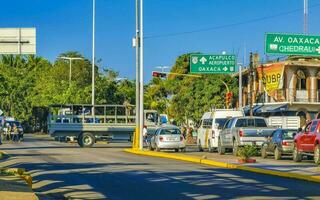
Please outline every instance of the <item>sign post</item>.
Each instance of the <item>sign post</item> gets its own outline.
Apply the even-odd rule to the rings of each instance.
[[[190,72],[192,73],[205,74],[224,74],[235,73],[236,57],[235,55],[210,55],[196,54],[192,54],[190,57]]]
[[[299,34],[293,34],[273,33],[267,33],[265,39],[265,52],[268,54],[276,54],[291,55],[314,56],[320,56],[320,36],[305,35]]]

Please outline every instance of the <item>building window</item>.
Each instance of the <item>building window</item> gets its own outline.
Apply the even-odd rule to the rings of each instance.
[[[297,73],[297,82],[296,89],[299,90],[306,90],[306,76],[304,72],[302,70],[298,70]]]

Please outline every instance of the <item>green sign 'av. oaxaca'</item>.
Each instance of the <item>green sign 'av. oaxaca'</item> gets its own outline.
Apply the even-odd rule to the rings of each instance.
[[[275,54],[294,55],[315,56],[320,56],[320,36],[303,35],[293,34],[270,33],[269,33],[266,34],[265,52],[268,54]]]
[[[190,72],[193,73],[197,73],[210,74],[210,73],[214,74],[235,73],[236,57],[235,55],[210,55],[196,54],[192,54],[190,57]]]

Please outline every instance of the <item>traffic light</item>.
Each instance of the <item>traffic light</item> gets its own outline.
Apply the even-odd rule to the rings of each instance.
[[[153,71],[152,70],[152,75],[153,77],[166,78],[167,76],[167,74],[163,72]]]
[[[233,93],[231,92],[227,92],[226,95],[226,107],[229,108],[230,107],[233,95]]]

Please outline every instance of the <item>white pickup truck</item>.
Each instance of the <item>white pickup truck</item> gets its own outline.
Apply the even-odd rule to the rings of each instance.
[[[276,128],[272,128],[268,127],[265,119],[261,117],[235,117],[228,120],[220,134],[219,138],[218,147],[218,151],[220,154],[224,154],[226,149],[232,149],[234,155],[236,155],[237,150],[239,146],[250,145],[254,145],[261,148],[262,143],[266,141],[266,137],[270,136],[271,134]]]

